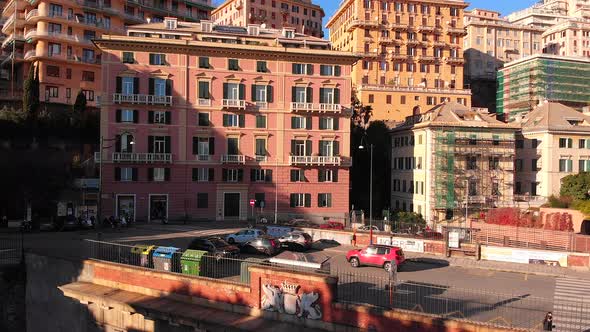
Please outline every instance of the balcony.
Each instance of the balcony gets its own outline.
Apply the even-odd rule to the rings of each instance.
[[[439,47],[446,47],[447,43],[446,45],[446,42],[442,41],[434,41],[433,44],[434,46]]]
[[[426,26],[422,25],[420,26],[419,26],[418,30],[422,32],[430,32],[434,31],[434,27],[432,26]]]
[[[354,28],[359,27],[379,27],[380,25],[379,21],[373,20],[351,20],[346,27],[346,30],[349,32],[353,30]]]
[[[138,104],[153,105],[159,105],[172,106],[172,96],[158,96],[154,95],[132,94],[128,95],[119,93],[113,93],[113,102],[121,104],[122,103]]]
[[[341,162],[341,158],[336,156],[290,156],[290,165],[306,165],[329,166],[340,166]]]
[[[390,29],[397,30],[406,30],[408,28],[408,24],[402,23],[390,23],[389,26]]]
[[[221,158],[221,163],[226,164],[245,164],[245,156],[243,155],[222,155]]]
[[[366,58],[370,58],[379,57],[380,53],[378,52],[364,51],[366,52],[355,52],[354,55],[360,57]]]
[[[245,100],[233,99],[223,99],[222,102],[222,107],[225,108],[232,108],[245,109]]]
[[[268,103],[266,102],[256,101],[255,104],[256,108],[261,109],[268,109]]]
[[[211,155],[200,155],[200,154],[196,156],[196,160],[200,162],[207,162],[211,161]]]
[[[458,34],[462,35],[466,34],[466,30],[464,28],[448,27],[447,29],[447,33],[450,34]]]
[[[373,91],[396,92],[421,93],[434,93],[441,94],[464,95],[471,95],[471,90],[467,89],[460,89],[438,88],[427,88],[415,86],[407,87],[408,86],[402,87],[394,85],[388,85],[366,84],[361,84],[359,91]]]
[[[422,62],[432,62],[436,60],[436,58],[434,56],[422,55],[420,56],[419,57],[419,61]]]
[[[211,105],[211,99],[207,99],[199,98],[198,101],[198,106],[205,107],[210,107]]]
[[[339,104],[331,104],[323,103],[317,104],[309,103],[291,102],[291,112],[301,111],[310,112],[331,112],[340,113],[342,110],[342,106]]]
[[[12,35],[7,36],[5,40],[2,43],[2,48],[5,48],[9,46],[14,41],[24,41],[24,36],[22,35],[16,34],[18,35],[14,35],[10,34]]]
[[[118,163],[172,163],[172,154],[168,153],[135,153],[117,152],[112,154],[112,158],[113,162]]]
[[[37,55],[36,50],[31,50],[27,51],[24,55],[24,60],[27,60],[33,57],[36,57]]]
[[[462,64],[464,63],[464,59],[463,58],[455,57],[448,57],[446,60],[447,63]]]
[[[414,39],[408,39],[407,41],[406,39],[406,44],[409,45],[417,45],[421,43],[421,41]]]
[[[394,41],[395,40],[390,37],[386,37],[383,36],[379,37],[379,43],[386,44],[390,44],[394,42]]]
[[[405,54],[397,53],[393,53],[389,54],[389,59],[392,60],[405,60],[409,57]]]
[[[264,155],[256,155],[255,157],[255,161],[258,162],[267,162],[267,159],[268,157]]]

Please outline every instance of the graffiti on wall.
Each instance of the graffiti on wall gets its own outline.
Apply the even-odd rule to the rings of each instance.
[[[280,286],[276,286],[269,284],[264,284],[262,288],[263,293],[261,300],[261,305],[263,310],[280,312],[292,315],[296,315],[301,318],[307,318],[316,320],[321,319],[322,315],[318,302],[319,294],[315,292],[298,294],[301,286],[284,281]]]

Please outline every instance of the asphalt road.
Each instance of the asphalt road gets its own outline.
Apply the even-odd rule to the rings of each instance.
[[[328,258],[332,274],[339,275],[339,290],[338,297],[340,301],[358,303],[368,303],[383,307],[393,307],[479,321],[494,321],[501,324],[532,328],[537,326],[546,311],[552,311],[555,288],[555,278],[549,277],[448,266],[441,260],[440,264],[434,264],[408,261],[400,270],[397,277],[397,286],[394,292],[390,291],[388,274],[382,269],[373,267],[352,268],[345,258],[346,249],[336,246],[321,246],[309,253],[313,255],[320,255]],[[84,258],[89,254],[87,239],[115,242],[127,245],[146,244],[172,246],[184,249],[194,237],[225,234],[242,229],[217,223],[203,223],[187,225],[143,225],[127,229],[95,231],[47,232],[26,234],[24,242],[27,249],[56,256]]]

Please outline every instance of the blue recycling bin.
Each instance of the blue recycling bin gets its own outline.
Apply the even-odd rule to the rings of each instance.
[[[180,272],[180,261],[181,253],[179,248],[173,247],[159,247],[154,250],[153,255],[153,262],[155,270],[170,272]]]

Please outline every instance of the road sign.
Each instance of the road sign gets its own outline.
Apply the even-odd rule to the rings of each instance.
[[[452,231],[448,233],[448,244],[449,248],[458,248],[460,247],[459,242],[459,233],[455,231]]]
[[[251,206],[253,207],[255,204],[255,199],[250,199],[250,203],[249,201],[250,205]]]

